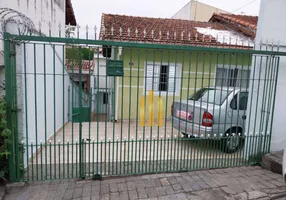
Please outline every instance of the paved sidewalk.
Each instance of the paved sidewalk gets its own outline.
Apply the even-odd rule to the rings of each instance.
[[[286,200],[286,185],[281,175],[270,172],[259,167],[238,167],[234,168],[207,170],[178,173],[155,174],[149,175],[110,178],[101,181],[81,180],[45,181],[31,183],[24,187],[20,188],[13,188],[8,191],[8,195],[6,195],[5,200],[32,200],[73,199],[82,200],[109,199],[113,200],[118,199],[126,200],[131,199],[158,199],[162,200],[173,199],[178,199],[182,200],[186,199],[197,200],[236,200],[257,199],[261,200],[274,199]]]

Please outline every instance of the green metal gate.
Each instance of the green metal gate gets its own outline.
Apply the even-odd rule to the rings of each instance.
[[[286,52],[280,52],[272,47],[259,50],[226,47],[186,46],[71,38],[15,35],[5,33],[6,96],[8,104],[8,124],[12,132],[9,161],[11,182],[92,177],[165,172],[187,171],[197,169],[216,168],[251,165],[259,162],[263,154],[269,151],[278,71],[280,56],[285,56]],[[91,121],[90,113],[86,119],[82,111],[92,113],[91,107],[84,108],[82,103],[77,104],[77,111],[73,110],[72,115],[77,114],[76,120],[69,120],[70,103],[75,106],[74,98],[69,97],[68,88],[72,85],[65,64],[67,43],[74,51],[72,62],[76,63],[83,48],[77,48],[84,43],[86,49],[95,48],[95,64],[99,68],[99,55],[102,48],[107,51],[109,47],[112,55],[106,58],[106,64],[115,59],[119,65],[106,65],[107,75],[89,73],[97,82],[96,86],[110,78],[109,84],[105,84],[105,91],[112,91],[113,95],[111,106],[113,120]],[[98,104],[93,107],[98,114],[101,109]],[[82,92],[79,92],[79,103],[82,98]],[[22,145],[25,152],[19,151]],[[81,66],[78,73],[81,78]],[[21,174],[20,167],[25,168]],[[233,91],[239,91],[238,95]],[[98,94],[95,98],[101,98]]]

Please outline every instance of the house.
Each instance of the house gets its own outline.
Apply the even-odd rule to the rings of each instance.
[[[93,96],[93,105],[92,109],[93,117],[92,121],[109,121],[114,119],[114,113],[113,109],[115,105],[114,100],[114,87],[113,78],[111,77],[107,77],[106,74],[106,57],[103,56],[103,52],[100,48],[99,51],[95,53],[94,57],[95,63],[95,67],[93,75],[91,81],[92,81],[91,85],[94,85]]]
[[[204,86],[248,87],[250,74],[252,57],[240,54],[234,55],[227,53],[222,56],[221,54],[213,55],[207,52],[202,53],[168,50],[140,49],[124,47],[126,48],[113,49],[113,59],[122,60],[124,67],[124,77],[115,77],[115,88],[116,93],[115,118],[117,120],[138,119],[139,101],[153,91],[155,103],[160,96],[164,110],[169,110],[173,100],[187,99],[195,91]],[[253,44],[252,37],[242,31],[239,32],[218,19],[215,14],[210,22],[199,22],[187,20],[138,17],[108,14],[103,14],[100,35],[101,40],[121,41],[139,43],[168,44],[187,46],[229,47],[236,48],[253,49]],[[161,117],[165,119],[170,112],[165,111]],[[154,113],[157,113],[158,109],[156,105]],[[237,16],[233,15],[233,19],[242,16]],[[239,26],[235,20],[231,21]]]
[[[68,120],[68,89],[71,83],[65,68],[65,59],[63,53],[63,47],[53,46],[47,42],[47,46],[34,46],[30,44],[15,45],[15,58],[17,78],[16,80],[17,86],[16,88],[17,92],[17,123],[18,130],[11,130],[16,134],[15,139],[17,137],[28,145],[31,141],[38,145],[42,141],[47,141],[60,129],[61,129]],[[59,37],[59,29],[64,33],[64,25],[69,24],[76,25],[76,21],[71,2],[71,0],[27,1],[12,0],[10,1],[1,1],[0,6],[1,29],[0,33],[1,45],[0,43],[1,56],[4,52],[3,41],[4,32],[15,34],[27,35],[30,34],[44,37],[48,36]],[[5,71],[10,66],[4,66],[4,70],[1,71],[1,81],[5,81]],[[28,149],[29,157],[33,152]],[[46,76],[37,76],[44,72]],[[52,72],[56,76],[49,76]],[[6,96],[9,92],[10,91],[6,91]],[[2,62],[4,58],[0,58]],[[62,101],[65,97],[66,101]],[[34,147],[33,151],[37,150]],[[30,74],[37,74],[36,76]]]
[[[261,0],[259,17],[258,21],[255,42],[256,40],[256,49],[261,49],[263,50],[270,49],[274,51],[286,52],[286,41],[285,37],[286,31],[286,21],[285,23],[286,14],[285,9],[286,5],[286,1],[281,0],[279,1],[275,1]],[[279,66],[277,76],[277,89],[275,90],[275,94],[272,99],[272,103],[269,105],[272,105],[271,110],[274,109],[273,122],[269,128],[269,131],[271,131],[271,142],[270,151],[280,151],[284,149],[286,145],[286,136],[284,128],[286,115],[285,97],[286,85],[286,81],[285,77],[286,73],[286,59],[285,55],[279,58]],[[277,67],[277,63],[271,66],[267,65],[267,61],[264,60],[254,65],[254,69],[261,70],[261,74],[269,74],[273,68]],[[253,86],[258,87],[259,85],[259,89],[253,91],[253,95],[258,96],[261,100],[263,96],[263,86],[256,81]],[[264,107],[263,101],[257,101],[258,109],[261,110],[263,115],[268,117],[267,107]],[[254,115],[250,120],[253,123],[259,123],[263,122],[263,118],[255,119]],[[256,132],[255,127],[250,127],[248,132]],[[250,108],[249,112],[254,112],[254,110]]]
[[[188,3],[175,14],[171,17],[174,19],[179,19],[197,21],[208,22],[211,17],[212,17],[214,13],[230,13],[228,12],[223,10],[203,3],[198,1],[199,0],[190,0]]]

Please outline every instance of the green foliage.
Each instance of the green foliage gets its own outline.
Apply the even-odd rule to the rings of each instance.
[[[70,61],[77,62],[79,62],[79,59],[86,60],[93,60],[94,56],[94,49],[88,48],[82,48],[67,46],[66,49],[66,59]]]
[[[8,157],[10,153],[8,150],[9,138],[11,134],[11,131],[7,128],[6,111],[6,102],[4,98],[0,99],[0,179],[4,179],[7,177],[8,171]]]
[[[95,51],[93,49],[89,48],[84,48],[82,49],[83,59],[86,60],[93,60]]]

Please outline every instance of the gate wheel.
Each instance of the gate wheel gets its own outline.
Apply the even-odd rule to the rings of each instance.
[[[240,135],[239,137],[239,132],[240,134],[242,133],[242,129],[240,128],[231,128],[225,133],[225,137],[222,140],[223,146],[222,144],[223,149],[222,150],[226,153],[232,153],[236,152],[239,148],[240,147],[244,144],[244,138]]]

